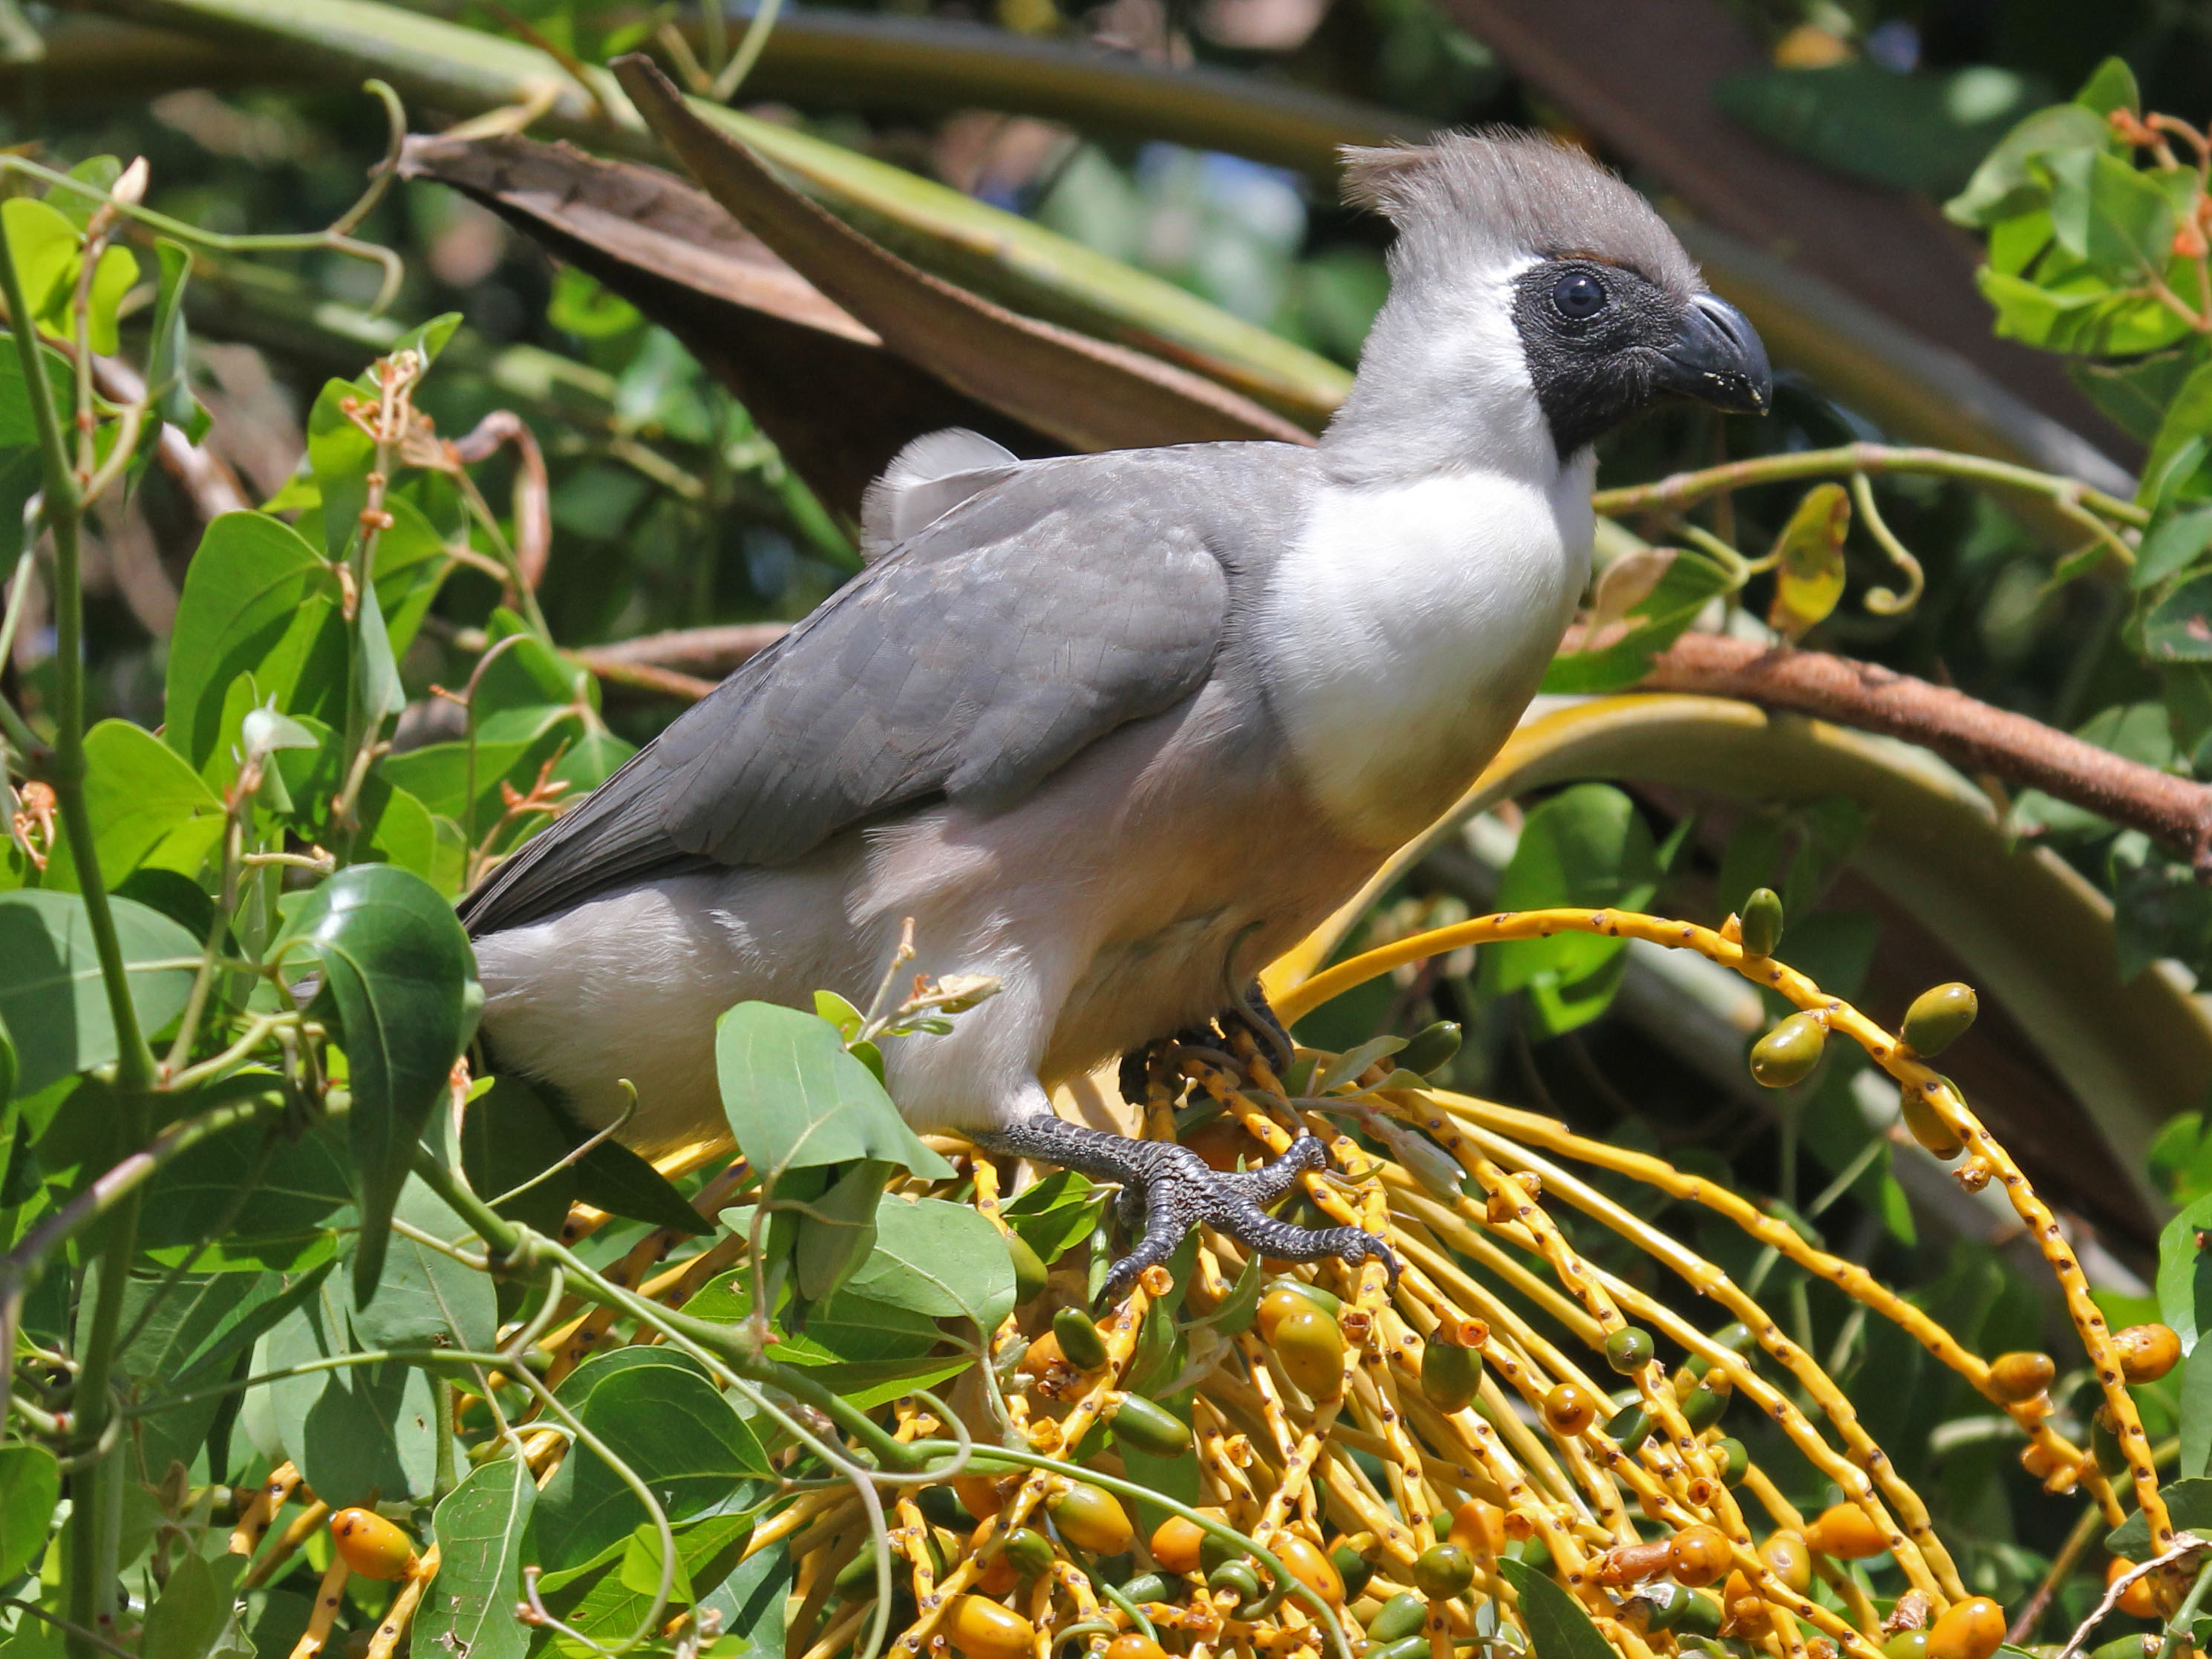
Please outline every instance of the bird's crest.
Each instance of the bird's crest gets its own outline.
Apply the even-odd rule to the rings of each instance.
[[[1428,144],[1343,149],[1344,194],[1349,203],[1383,212],[1401,231],[1392,260],[1400,278],[1491,268],[1529,258],[1587,258],[1625,267],[1683,299],[1704,287],[1696,268],[1664,220],[1639,193],[1576,147],[1547,136],[1488,129],[1445,133]]]

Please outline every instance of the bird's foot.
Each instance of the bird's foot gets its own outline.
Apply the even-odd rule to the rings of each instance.
[[[1303,1173],[1322,1166],[1327,1154],[1320,1139],[1303,1134],[1280,1156],[1258,1170],[1237,1173],[1215,1172],[1190,1151],[1171,1142],[1135,1140],[1042,1114],[973,1137],[985,1149],[1048,1163],[1123,1186],[1119,1208],[1125,1224],[1142,1223],[1143,1237],[1136,1249],[1111,1266],[1101,1291],[1102,1304],[1120,1301],[1146,1267],[1168,1261],[1194,1227],[1201,1222],[1263,1255],[1300,1262],[1333,1257],[1352,1263],[1379,1259],[1395,1283],[1400,1265],[1383,1239],[1358,1228],[1304,1229],[1274,1218],[1261,1207],[1285,1197]]]

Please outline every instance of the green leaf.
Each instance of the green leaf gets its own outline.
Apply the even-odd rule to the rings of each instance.
[[[179,754],[147,730],[126,720],[110,718],[97,724],[85,735],[87,807],[94,824],[101,883],[112,892],[132,872],[148,866],[195,878],[222,839],[225,823],[223,803]],[[58,843],[44,884],[57,890],[77,891],[80,882],[67,842]]]
[[[296,963],[308,957],[320,963],[324,981],[315,1002],[336,1015],[350,1070],[349,1139],[362,1231],[353,1268],[357,1298],[366,1304],[374,1294],[382,1267],[391,1216],[422,1129],[446,1089],[448,1073],[472,1032],[482,994],[467,938],[447,902],[422,879],[389,866],[356,864],[307,893],[279,947]]]
[[[2179,1389],[2179,1472],[2186,1477],[2212,1473],[2212,1345],[2201,1342],[2185,1362]]]
[[[1624,689],[1644,678],[1655,655],[1672,644],[1714,598],[1732,589],[1735,579],[1716,562],[1695,552],[1676,550],[1645,550],[1667,561],[1647,594],[1624,611],[1625,631],[1613,638],[1609,629],[1600,629],[1596,640],[1580,651],[1555,658],[1546,672],[1541,689],[1547,694],[1591,694]]]
[[[715,1231],[714,1223],[702,1217],[684,1194],[635,1152],[611,1139],[599,1141],[575,1164],[575,1200],[606,1212],[688,1236],[704,1236]]]
[[[2142,445],[2153,442],[2172,403],[2198,361],[2196,350],[2179,349],[2118,362],[2074,362],[2065,365],[2070,378],[2095,404],[2100,410]]]
[[[2188,1476],[2168,1483],[2160,1489],[2175,1528],[2202,1534],[2212,1528],[2212,1479]],[[2106,1535],[2105,1545],[2110,1553],[2142,1560],[2150,1553],[2148,1520],[2139,1510]]]
[[[87,337],[94,354],[112,356],[120,347],[118,313],[122,299],[138,281],[138,268],[135,254],[126,246],[113,244],[104,250],[97,265],[87,297]]]
[[[1522,1560],[1502,1560],[1498,1567],[1520,1596],[1522,1618],[1529,1639],[1533,1659],[1614,1659],[1614,1653],[1581,1606],[1548,1575]]]
[[[2154,662],[2212,662],[2212,572],[2186,580],[2154,605],[2142,621],[2142,653]]]
[[[874,1252],[848,1282],[853,1293],[937,1318],[963,1316],[987,1334],[994,1330],[1014,1305],[1014,1277],[1006,1243],[995,1228],[970,1206],[933,1199],[913,1200],[886,1196],[877,1211],[878,1240]]]
[[[661,1560],[658,1530],[647,1524],[635,1530],[610,1560],[571,1580],[549,1599],[559,1617],[583,1635],[605,1643],[629,1634],[647,1611],[660,1579]],[[750,1513],[713,1514],[674,1528],[676,1553],[672,1604],[686,1607],[696,1599],[696,1583],[728,1579],[738,1567],[755,1525]],[[552,1650],[576,1659],[595,1659],[592,1649],[556,1636]]]
[[[511,1455],[496,1458],[470,1473],[437,1506],[431,1528],[440,1549],[439,1572],[416,1620],[416,1640],[422,1651],[465,1656],[467,1659],[522,1659],[529,1645],[529,1631],[514,1615],[521,1596],[521,1570],[526,1553],[526,1538],[538,1493],[527,1466]]]
[[[2124,356],[2154,351],[2172,345],[2189,332],[2188,323],[2153,296],[2134,290],[2116,290],[2100,276],[2092,276],[2063,288],[2042,284],[1986,266],[1977,272],[1977,284],[1997,312],[1996,333],[2045,349],[2079,354]]]
[[[461,1128],[462,1158],[471,1188],[489,1200],[534,1180],[521,1195],[495,1206],[500,1213],[550,1236],[558,1236],[578,1186],[574,1166],[562,1163],[569,1148],[564,1124],[525,1081],[511,1075],[496,1075],[489,1088],[469,1103]]]
[[[1851,519],[1850,495],[1843,484],[1829,483],[1815,486],[1803,497],[1778,536],[1773,551],[1778,560],[1775,592],[1767,619],[1770,625],[1793,643],[1832,614],[1846,589],[1843,549]]]
[[[165,703],[167,742],[206,777],[216,752],[226,693],[240,673],[252,672],[260,695],[289,714],[314,714],[324,700],[301,690],[339,690],[319,685],[343,660],[343,641],[335,631],[324,641],[322,623],[337,618],[338,590],[335,574],[292,529],[264,514],[224,514],[210,525],[186,572],[169,648]]]
[[[0,234],[4,233],[31,316],[58,333],[65,332],[56,321],[59,309],[67,306],[78,266],[81,247],[80,228],[52,204],[30,197],[15,197],[0,203]]]
[[[333,379],[326,382],[312,406],[307,425],[307,459],[319,495],[322,510],[320,520],[326,557],[333,563],[342,561],[360,527],[360,514],[367,505],[367,477],[374,463],[375,443],[343,410],[346,404],[374,406],[375,392],[357,382]]]
[[[143,1659],[206,1659],[232,1626],[234,1616],[234,1591],[248,1563],[244,1556],[226,1554],[210,1560],[186,1553],[172,1567],[167,1583],[148,1613],[139,1650]]]
[[[2161,517],[2145,536],[2137,553],[2136,563],[2130,574],[2130,586],[2138,590],[2148,589],[2191,565],[2212,546],[2212,507]]]
[[[717,1022],[716,1064],[726,1117],[740,1149],[769,1183],[788,1170],[868,1159],[888,1163],[924,1178],[949,1178],[951,1168],[913,1134],[872,1073],[843,1048],[835,1028],[814,1015],[766,1003],[747,1002],[730,1009]]]
[[[83,902],[75,895],[35,889],[0,892],[0,1021],[16,1044],[17,1093],[30,1096],[65,1076],[111,1062],[118,1056],[117,1037]],[[150,1037],[182,1011],[191,989],[191,969],[133,966],[200,956],[203,944],[159,912],[120,896],[111,896],[109,902],[140,1027]]]
[[[371,723],[398,715],[405,708],[407,700],[373,580],[364,589],[355,623],[353,670],[356,706]]]
[[[57,1458],[43,1447],[20,1443],[0,1447],[0,1583],[9,1583],[37,1559],[46,1542],[60,1492],[60,1474]]]
[[[225,1242],[294,1237],[333,1221],[333,1213],[349,1203],[352,1196],[343,1127],[325,1122],[295,1138],[279,1135]],[[179,1157],[149,1182],[141,1237],[146,1248],[157,1249],[190,1243],[204,1237],[233,1209],[240,1170],[246,1166],[266,1129],[257,1122],[216,1135]]]
[[[874,1217],[896,1166],[865,1160],[848,1167],[825,1192],[809,1201],[806,1212],[799,1217],[793,1255],[798,1293],[810,1302],[830,1297],[869,1255],[878,1236]]]
[[[2051,191],[2036,167],[2054,154],[2068,151],[2100,152],[2111,148],[2112,131],[2098,113],[2071,103],[2037,111],[2019,123],[1983,160],[1960,193],[1945,204],[1944,212],[1954,223],[1984,228],[2038,210],[2048,205]]]
[[[1609,785],[1585,782],[1554,796],[1528,814],[1516,852],[1502,878],[1496,902],[1504,911],[1555,907],[1643,908],[1656,893],[1660,871],[1651,836],[1626,794]],[[1545,1033],[1553,1036],[1596,1017],[1610,1001],[1626,941],[1589,934],[1563,933],[1551,938],[1486,946],[1480,961],[1480,988],[1485,998],[1540,988],[1550,995],[1537,1009]]]
[[[197,443],[204,434],[210,417],[191,392],[187,375],[188,331],[181,300],[191,270],[191,254],[184,245],[165,237],[155,237],[155,249],[160,268],[160,281],[149,336],[152,349],[147,379],[156,414]]]
[[[2212,1254],[2200,1249],[2196,1239],[2198,1231],[2212,1227],[2212,1195],[2191,1202],[2164,1226],[2160,1236],[2156,1290],[2160,1320],[2175,1331],[2185,1353],[2192,1352],[2212,1328]]]
[[[2054,235],[2061,246],[2098,270],[2118,277],[2132,278],[2145,271],[2162,272],[2171,255],[2176,219],[2172,200],[2153,179],[2121,159],[2100,150],[2071,149],[2051,155],[2045,162],[2054,185],[2051,210]]]
[[[2138,499],[2154,504],[2190,471],[2180,461],[2181,453],[2191,445],[2202,446],[2212,430],[2212,362],[2197,367],[2176,393],[2145,460]]]
[[[785,1659],[784,1604],[791,1584],[793,1568],[787,1545],[780,1542],[741,1561],[719,1585],[708,1592],[696,1606],[702,1617],[710,1612],[720,1614],[725,1637],[735,1637],[747,1643],[747,1659]],[[695,1581],[705,1574],[695,1573]]]
[[[1095,1190],[1088,1179],[1072,1170],[1056,1170],[1029,1186],[1002,1206],[1002,1217],[1048,1267],[1075,1244],[1088,1237],[1107,1199]]]
[[[618,1357],[608,1354],[586,1363],[562,1387],[560,1394],[583,1422],[649,1487],[672,1521],[689,1518],[731,1498],[748,1479],[772,1476],[772,1468],[752,1431],[707,1377],[688,1364],[606,1363]],[[580,1567],[623,1540],[649,1516],[632,1490],[599,1454],[580,1443],[541,1493],[536,1519],[540,1561],[550,1571]]]
[[[2140,116],[2142,107],[2140,93],[2135,72],[2124,59],[2114,55],[2103,60],[2076,94],[2073,103],[2100,118],[2109,116],[2114,110],[2124,108]]]
[[[449,1346],[477,1352],[487,1352],[495,1343],[497,1322],[494,1285],[487,1274],[403,1233],[393,1237],[374,1297],[352,1310],[351,1326],[356,1340],[365,1347]],[[472,1230],[416,1176],[408,1176],[393,1214],[416,1230],[457,1246],[472,1239]]]
[[[412,1365],[385,1361],[282,1376],[268,1386],[269,1413],[277,1438],[318,1497],[337,1507],[365,1503],[374,1492],[384,1501],[404,1501],[428,1493],[434,1481],[437,1403],[428,1375]],[[256,1374],[343,1358],[362,1350],[349,1327],[351,1300],[333,1273],[319,1279],[317,1291],[271,1328],[252,1361]]]

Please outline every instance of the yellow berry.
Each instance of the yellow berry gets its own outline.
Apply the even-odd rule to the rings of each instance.
[[[969,1659],[1028,1659],[1036,1638],[1033,1625],[1026,1619],[985,1596],[967,1594],[955,1599],[947,1624],[951,1644]]]
[[[1881,1528],[1856,1505],[1844,1502],[1828,1508],[1802,1530],[1806,1543],[1815,1552],[1839,1559],[1862,1559],[1881,1554],[1891,1547]]]
[[[2056,1376],[2055,1360],[2048,1354],[2032,1352],[2015,1352],[2001,1354],[1990,1364],[1989,1382],[1991,1391],[2008,1402],[2022,1403],[2044,1392]]]
[[[1669,1574],[1678,1583],[1691,1589],[1717,1583],[1731,1565],[1731,1552],[1727,1538],[1716,1528],[1700,1523],[1680,1530],[1670,1541]]]
[[[1291,1381],[1305,1395],[1316,1401],[1334,1399],[1342,1389],[1345,1341],[1335,1317],[1311,1305],[1289,1313],[1278,1320],[1271,1342]]]
[[[2003,1642],[2007,1625],[2002,1607],[1988,1597],[1977,1596],[1954,1604],[1936,1620],[1930,1630],[1926,1659],[1991,1659]]]
[[[337,1550],[352,1572],[368,1578],[389,1582],[410,1577],[419,1563],[410,1540],[398,1526],[366,1508],[349,1508],[337,1512],[331,1518],[331,1529]]]
[[[1589,1427],[1596,1417],[1596,1404],[1588,1392],[1573,1383],[1561,1383],[1553,1389],[1542,1402],[1542,1414],[1547,1425],[1559,1435],[1578,1435]]]
[[[1127,1549],[1134,1536],[1133,1527],[1121,1504],[1111,1494],[1088,1484],[1074,1483],[1047,1503],[1054,1521],[1063,1535],[1078,1547],[1101,1556],[1115,1556]]]
[[[2177,1334],[2163,1323],[2153,1322],[2126,1328],[2113,1335],[2125,1382],[2132,1384],[2148,1382],[2164,1377],[2180,1359],[2180,1346]]]

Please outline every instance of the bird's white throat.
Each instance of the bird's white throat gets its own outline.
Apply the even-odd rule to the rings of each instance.
[[[1321,482],[1299,538],[1276,568],[1266,605],[1262,635],[1270,700],[1284,721],[1298,765],[1322,806],[1347,830],[1376,845],[1394,844],[1443,808],[1498,750],[1534,693],[1587,579],[1594,524],[1589,501],[1595,462],[1587,453],[1540,477],[1474,470],[1371,485]]]

